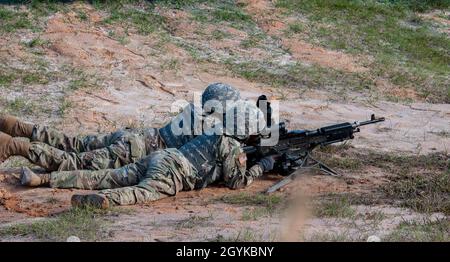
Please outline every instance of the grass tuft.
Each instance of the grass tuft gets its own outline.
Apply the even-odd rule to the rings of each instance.
[[[420,222],[414,221],[404,221],[399,224],[389,235],[385,237],[385,241],[400,242],[450,242],[450,220],[444,218],[433,221],[426,219]]]
[[[346,218],[350,218],[355,217],[356,213],[355,209],[351,207],[352,204],[351,199],[346,196],[338,196],[338,195],[321,201],[320,203],[315,209],[315,215],[319,217],[331,217]]]
[[[83,241],[97,241],[104,238],[104,228],[105,222],[102,217],[108,214],[109,211],[96,209],[88,207],[86,208],[73,208],[59,215],[54,219],[36,222],[29,224],[19,224],[0,229],[0,236],[32,236],[44,241],[65,241],[70,236],[74,235],[79,237]]]

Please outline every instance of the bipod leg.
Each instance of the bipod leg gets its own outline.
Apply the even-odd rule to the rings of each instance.
[[[308,167],[318,166],[319,170],[325,174],[328,175],[336,177],[338,177],[342,176],[341,174],[329,167],[327,165],[320,161],[310,156],[312,155],[308,154],[306,157],[305,161],[310,160],[314,163],[312,165],[306,164],[306,167],[310,166]]]
[[[267,194],[273,193],[274,192],[285,186],[294,181],[297,176],[301,173],[305,172],[306,171],[311,168],[299,168],[297,172],[293,173],[290,175],[277,182],[273,185],[268,188],[265,192]]]
[[[317,169],[327,175],[328,175],[336,177],[340,177],[341,175],[337,172],[322,162],[314,158],[309,154],[307,154],[304,158],[304,159],[301,165],[297,167],[297,168],[296,172],[295,172],[281,180],[282,181],[277,182],[266,190],[265,193],[268,194],[272,193],[276,191],[294,181],[296,177],[302,173],[303,173],[312,169]]]

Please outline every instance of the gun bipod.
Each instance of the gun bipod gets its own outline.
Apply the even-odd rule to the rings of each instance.
[[[310,153],[307,153],[303,159],[303,160],[299,166],[292,168],[296,171],[276,183],[267,189],[265,193],[268,194],[272,193],[276,191],[290,183],[294,181],[296,177],[303,173],[312,169],[317,170],[324,173],[324,174],[336,177],[342,176],[337,172],[322,162],[312,157]]]

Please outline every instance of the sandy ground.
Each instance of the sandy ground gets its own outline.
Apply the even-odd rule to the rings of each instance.
[[[160,49],[156,35],[142,36],[131,32],[127,34],[128,41],[125,45],[108,35],[109,28],[95,25],[104,15],[84,5],[89,17],[89,22],[80,22],[73,13],[64,14],[58,13],[48,19],[46,28],[41,37],[50,43],[45,49],[44,59],[55,67],[64,64],[79,68],[101,80],[101,90],[79,90],[66,97],[73,105],[69,112],[56,126],[71,134],[110,131],[125,125],[160,126],[172,116],[170,109],[173,102],[182,99],[191,101],[193,94],[200,93],[210,82],[225,82],[237,87],[245,98],[254,99],[262,93],[279,102],[280,118],[287,120],[289,129],[313,128],[345,121],[368,120],[372,113],[386,117],[386,121],[379,124],[363,127],[351,144],[359,150],[371,149],[384,152],[395,152],[409,154],[427,154],[431,152],[448,152],[450,145],[450,137],[441,135],[450,133],[450,104],[427,104],[419,101],[407,104],[379,101],[369,103],[357,94],[349,94],[350,100],[335,100],[334,95],[323,91],[292,92],[249,81],[230,75],[227,70],[215,64],[197,65],[185,50],[176,45],[169,43]],[[173,241],[214,240],[217,236],[232,237],[247,229],[257,231],[261,240],[280,239],[283,235],[282,218],[275,216],[266,216],[254,221],[242,221],[242,211],[249,207],[229,205],[211,200],[234,192],[219,186],[196,192],[182,192],[179,196],[142,206],[128,207],[132,212],[111,218],[109,241]],[[0,224],[7,225],[54,215],[70,208],[70,195],[81,191],[42,188],[30,189],[18,186],[18,168],[3,168],[0,174]],[[356,57],[290,39],[282,39],[282,45],[291,50],[291,59],[354,72],[368,70],[359,61],[369,59]],[[385,175],[375,170],[365,170],[365,173],[347,175],[359,182],[348,184],[344,178],[335,178],[319,175],[307,175],[301,183],[306,194],[319,194],[335,192],[353,192],[370,191],[374,185],[382,183]],[[376,226],[368,227],[364,219],[351,222],[367,228],[367,235],[374,234],[384,235],[404,218],[420,218],[420,214],[403,209],[382,206],[368,207],[361,206],[357,209],[362,214],[378,209],[389,215]],[[259,26],[270,35],[281,37],[286,23],[271,12],[272,8],[270,1],[244,1],[249,3],[248,12],[261,18],[257,20]],[[339,232],[340,224],[348,222],[314,218],[306,220],[298,218],[299,230],[306,228],[306,239],[318,232]],[[3,56],[10,56],[9,63],[14,63],[13,57],[27,56],[26,51],[16,40],[1,39]],[[260,192],[279,179],[278,175],[256,181],[246,192]],[[194,215],[208,218],[193,228],[183,228],[183,221]],[[177,70],[162,70],[161,63],[175,58],[180,62]],[[183,13],[172,13],[171,17],[183,25]],[[27,237],[2,238],[6,241],[25,240],[34,240]],[[234,43],[224,41],[214,47],[219,49]],[[297,187],[292,185],[280,194],[288,194]],[[176,34],[180,37],[189,34],[188,28]],[[49,91],[53,86],[35,88]]]

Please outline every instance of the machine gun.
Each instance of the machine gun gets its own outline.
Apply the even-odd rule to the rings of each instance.
[[[373,113],[370,120],[358,122],[358,121],[352,123],[348,122],[322,127],[314,130],[287,130],[284,122],[280,122],[274,127],[278,129],[279,138],[278,143],[274,146],[262,146],[260,142],[263,137],[252,138],[243,148],[247,155],[248,160],[250,164],[255,163],[260,159],[266,156],[276,155],[276,160],[274,170],[287,177],[269,188],[265,193],[271,193],[293,181],[298,174],[297,170],[306,170],[317,169],[328,175],[335,176],[340,176],[338,173],[323,163],[311,156],[312,150],[317,147],[345,141],[354,138],[354,133],[361,132],[359,127],[384,121],[386,118],[376,118]],[[267,104],[266,116],[269,128],[275,128],[270,126],[271,122],[271,112],[270,103]],[[262,100],[267,100],[266,96],[260,96],[257,103],[258,106]]]

